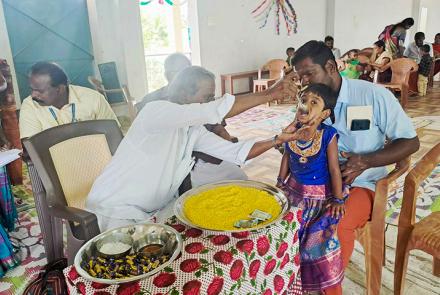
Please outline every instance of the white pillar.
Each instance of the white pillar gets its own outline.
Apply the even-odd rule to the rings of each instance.
[[[128,0],[87,0],[90,27],[92,39],[94,55],[96,64],[111,62],[115,62],[117,67],[120,83],[128,86],[131,95],[138,100],[142,98],[147,92],[147,84],[145,60],[139,6],[138,1]]]
[[[188,0],[188,23],[190,30],[190,39],[191,53],[192,65],[201,65],[200,41],[199,36],[199,32],[198,9],[197,0]]]
[[[128,0],[119,0],[119,21],[121,32],[121,39],[128,85],[131,95],[137,100],[141,99],[147,92],[147,82],[145,58],[142,31],[139,3],[138,1]]]

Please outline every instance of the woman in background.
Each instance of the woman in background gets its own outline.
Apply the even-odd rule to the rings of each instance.
[[[6,271],[18,265],[19,261],[15,256],[12,245],[7,234],[6,230],[11,231],[14,229],[17,217],[17,213],[11,188],[5,166],[0,167],[0,239],[0,277],[3,277]],[[3,129],[0,127],[0,151],[8,150],[11,146],[4,136]]]
[[[414,18],[405,18],[402,22],[395,24],[390,25],[386,27],[383,31],[378,37],[378,39],[384,41],[386,50],[391,54],[393,58],[397,58],[402,56],[404,51],[404,44],[406,36],[406,31],[411,28],[414,24]]]

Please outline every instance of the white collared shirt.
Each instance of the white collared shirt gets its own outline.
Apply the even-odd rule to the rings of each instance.
[[[409,44],[409,45],[405,50],[403,55],[406,57],[407,57],[414,60],[417,64],[419,64],[422,56],[419,47],[415,44],[417,43],[413,42]],[[430,47],[430,56],[433,57],[434,55],[432,45],[431,43],[424,42],[424,45],[429,45]]]
[[[86,209],[100,216],[122,219],[146,220],[173,201],[180,185],[191,170],[194,164],[192,151],[200,151],[220,159],[240,165],[244,163],[255,141],[251,140],[232,143],[219,137],[206,129],[203,125],[220,123],[233,106],[235,97],[226,93],[224,97],[209,103],[180,105],[167,101],[154,101],[147,104],[138,115],[117,150],[110,163],[96,180],[87,198]]]
[[[42,106],[33,100],[31,96],[24,99],[20,111],[20,118],[19,122],[20,132],[20,137],[23,138],[29,137],[47,129],[63,124],[73,123],[71,121],[80,121],[106,119],[113,119],[119,123],[116,116],[104,96],[97,91],[84,87],[73,85],[69,85],[69,94],[68,103],[60,109],[52,106]],[[75,104],[74,111],[71,107]]]

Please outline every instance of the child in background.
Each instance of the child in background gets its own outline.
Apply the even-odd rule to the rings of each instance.
[[[359,51],[360,50],[351,50],[344,56],[340,59],[343,64],[342,64],[340,69],[339,70],[341,75],[350,79],[358,79],[361,74],[362,68],[360,71],[359,68],[360,61],[356,58]]]
[[[433,65],[433,60],[431,56],[430,55],[430,46],[426,44],[421,46],[419,50],[420,50],[422,56],[421,60],[419,64],[418,75],[418,82],[417,84],[418,88],[419,96],[425,96],[427,91],[428,77],[431,71],[431,69]]]
[[[291,47],[287,48],[286,51],[287,57],[286,61],[288,64],[290,69],[292,66],[292,62],[291,62],[295,54],[295,48]]]
[[[297,128],[304,123],[310,127],[308,134],[304,133],[304,138],[286,144],[276,185],[285,192],[293,206],[298,206],[303,209],[301,225],[299,232],[301,264],[301,278],[304,291],[313,292],[325,292],[325,294],[342,294],[341,282],[344,275],[339,242],[336,235],[337,224],[344,213],[344,203],[348,193],[348,188],[344,189],[338,160],[337,131],[332,127],[321,123],[328,118],[334,119],[333,110],[335,106],[337,97],[329,87],[323,84],[312,84],[303,91],[298,101],[296,120],[291,124]]]

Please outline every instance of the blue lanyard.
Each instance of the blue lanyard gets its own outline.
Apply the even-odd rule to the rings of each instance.
[[[75,103],[72,103],[71,106],[72,117],[72,121],[71,121],[72,123],[76,122],[76,108]],[[54,118],[58,125],[60,125],[60,121],[59,123],[57,116],[55,112],[52,108],[49,107],[49,110],[53,118]]]

